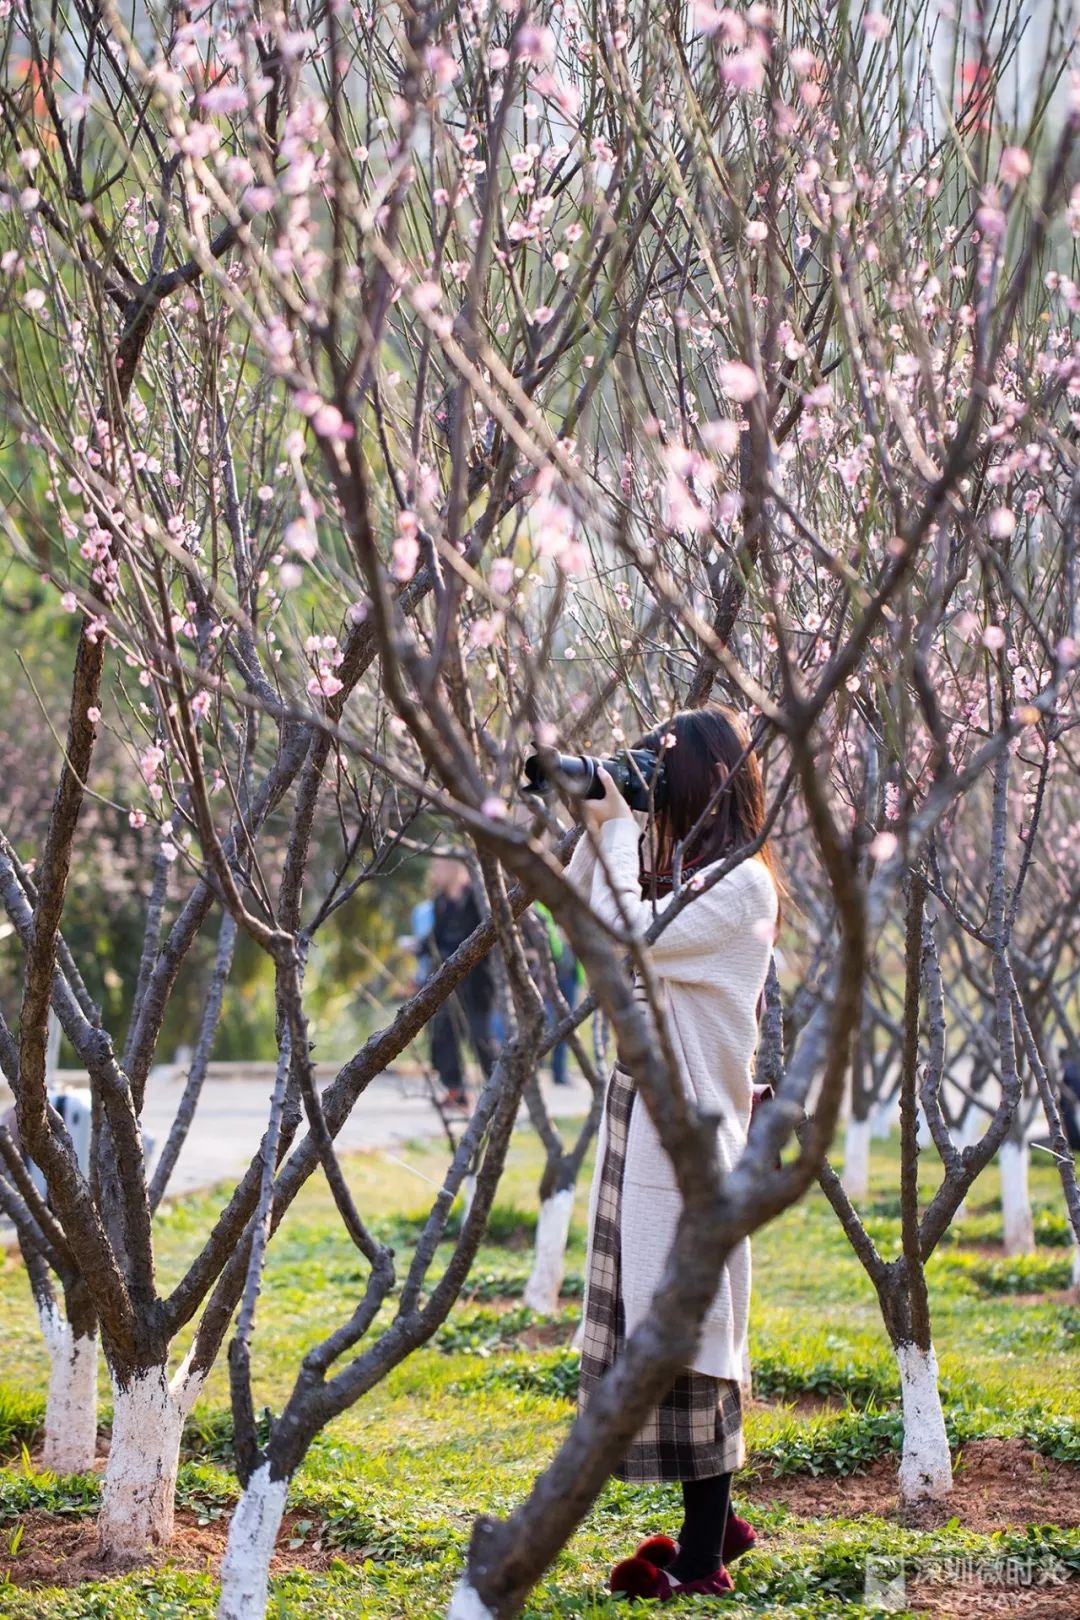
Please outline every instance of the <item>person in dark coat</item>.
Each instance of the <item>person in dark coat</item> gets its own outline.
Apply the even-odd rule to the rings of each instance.
[[[1070,1149],[1074,1153],[1080,1152],[1080,1069],[1069,1048],[1061,1048],[1062,1063],[1061,1074],[1060,1103],[1063,1123]]]
[[[497,1058],[492,1018],[495,1010],[495,981],[491,958],[485,957],[469,972],[431,1021],[431,1060],[445,1089],[444,1105],[466,1107],[468,1102],[464,1060],[465,1043],[471,1046],[486,1078]],[[440,963],[452,955],[483,920],[465,862],[438,856],[432,863],[430,875],[433,909],[429,946],[434,963]]]

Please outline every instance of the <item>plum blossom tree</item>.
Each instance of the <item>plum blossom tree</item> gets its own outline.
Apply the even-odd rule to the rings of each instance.
[[[46,1174],[48,1205],[31,1197],[9,1152],[6,1194],[32,1262],[86,1292],[114,1385],[115,1422],[99,1527],[103,1555],[134,1555],[169,1535],[180,1430],[227,1337],[240,1496],[222,1574],[222,1620],[265,1612],[269,1558],[292,1480],[316,1434],[436,1331],[465,1281],[545,1034],[519,917],[539,897],[565,927],[673,1164],[686,1212],[654,1310],[514,1515],[478,1521],[452,1614],[516,1615],[691,1347],[731,1246],[794,1203],[820,1174],[878,1288],[903,1378],[909,1495],[947,1488],[924,1262],[1015,1116],[1023,1060],[1054,1121],[1032,970],[1042,939],[1011,955],[1033,841],[1010,869],[1009,785],[1015,751],[1057,745],[1073,694],[1076,406],[1080,367],[1070,330],[1075,106],[1022,146],[995,121],[990,83],[941,139],[923,116],[933,97],[885,18],[651,5],[504,5],[210,6],[196,16],[73,3],[54,13],[14,0],[29,69],[4,81],[3,391],[20,471],[2,521],[13,554],[43,573],[79,626],[63,757],[33,883],[14,861],[3,897],[24,946],[18,1034],[0,1022],[0,1059],[16,1096],[20,1139]],[[814,978],[768,1108],[728,1177],[678,1083],[643,936],[603,924],[563,875],[566,825],[517,813],[520,754],[534,742],[598,750],[717,692],[751,710],[769,789],[769,824],[815,894]],[[186,1273],[167,1295],[156,1288],[152,1215],[164,1181],[144,1173],[138,1122],[163,1018],[185,958],[213,929],[222,984],[240,932],[273,964],[277,1069],[261,1145]],[[402,1278],[333,1150],[348,1112],[481,957],[494,949],[506,974],[508,1034]],[[320,1092],[314,1078],[304,970],[325,918],[420,840],[470,848],[490,915]],[[156,830],[159,855],[131,1027],[122,1048],[88,1000],[63,932],[66,893],[103,728],[129,750],[131,819]],[[264,1443],[254,1423],[260,1291],[268,1246],[305,1181],[321,1170],[367,1273],[359,1299],[306,1356]],[[874,1010],[900,1054],[905,1252],[894,1265],[875,1255],[825,1164],[857,1039]],[[987,953],[1002,1096],[979,1142],[957,1151],[941,1114],[944,1018],[937,930],[945,921]],[[50,1005],[87,1070],[96,1108],[92,1167],[84,1176],[45,1094],[44,1042]],[[976,917],[956,866],[991,798],[990,900]],[[920,1100],[947,1175],[918,1220],[915,1102]],[[443,1274],[430,1273],[453,1201],[475,1171],[474,1196]],[[329,879],[313,883],[311,849],[328,822],[341,850]],[[182,1105],[167,1162],[197,1105],[197,1078]],[[901,962],[904,992],[875,995]]]

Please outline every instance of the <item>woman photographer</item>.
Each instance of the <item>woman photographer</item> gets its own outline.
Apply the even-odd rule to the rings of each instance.
[[[725,1564],[747,1550],[755,1538],[750,1526],[729,1510],[732,1473],[744,1462],[741,1386],[748,1378],[747,1327],[750,1291],[750,1246],[746,1239],[729,1255],[692,1359],[633,1442],[616,1475],[631,1482],[681,1481],[685,1516],[678,1540],[652,1535],[611,1573],[611,1591],[663,1599],[685,1591],[713,1595],[732,1590]],[[605,922],[646,928],[671,899],[675,855],[682,853],[680,883],[690,883],[761,834],[766,813],[760,770],[743,720],[731,709],[714,706],[682,713],[634,746],[662,756],[663,786],[648,837],[604,770],[605,798],[579,801],[585,828],[567,872]],[[750,1120],[758,1011],[778,921],[779,874],[767,845],[690,901],[648,948],[682,1084],[691,1103],[718,1117],[717,1142],[720,1168],[733,1169],[744,1148]],[[579,1403],[583,1406],[649,1308],[675,1234],[681,1203],[674,1172],[629,1072],[617,1060],[607,1088],[590,1201],[588,1258]]]

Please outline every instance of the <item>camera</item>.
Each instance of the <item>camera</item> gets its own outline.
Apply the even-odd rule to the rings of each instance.
[[[589,756],[562,755],[553,749],[545,749],[526,757],[522,792],[542,796],[548,796],[557,786],[573,797],[598,800],[604,798],[604,789],[598,774],[602,767],[609,772],[619,792],[631,809],[643,812],[663,809],[665,786],[663,764],[659,755],[650,750],[621,750],[613,756],[599,759]]]

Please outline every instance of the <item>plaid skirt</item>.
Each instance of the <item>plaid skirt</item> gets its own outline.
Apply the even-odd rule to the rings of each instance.
[[[707,1478],[737,1470],[745,1460],[740,1384],[688,1369],[679,1375],[669,1394],[651,1413],[614,1474],[629,1482],[667,1481]],[[620,1241],[622,1188],[628,1130],[637,1092],[628,1072],[616,1063],[609,1081],[605,1102],[606,1145],[599,1175],[595,1214],[590,1237],[583,1321],[579,1406],[583,1411],[594,1388],[621,1353],[625,1340],[625,1322],[620,1280]]]

